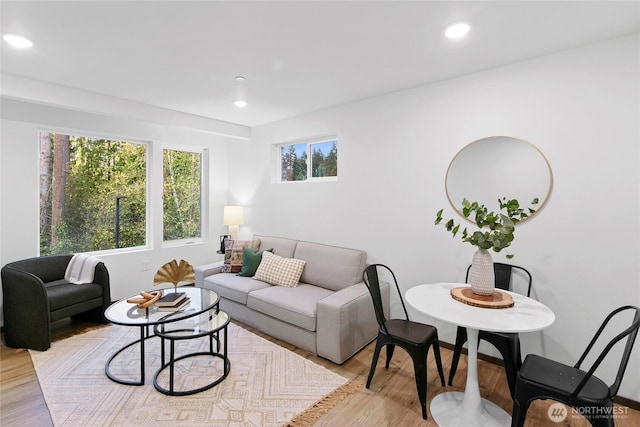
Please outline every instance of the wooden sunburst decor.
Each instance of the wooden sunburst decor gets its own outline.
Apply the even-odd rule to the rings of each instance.
[[[193,284],[195,281],[195,273],[193,268],[186,260],[180,260],[179,264],[175,259],[165,264],[159,269],[154,277],[154,285],[157,285],[165,283],[171,283],[175,287],[182,285]]]

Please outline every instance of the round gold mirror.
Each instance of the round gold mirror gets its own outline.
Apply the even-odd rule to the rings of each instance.
[[[550,195],[552,184],[552,173],[548,161],[539,149],[527,141],[507,136],[493,136],[472,142],[459,151],[451,162],[447,171],[445,183],[447,196],[452,207],[462,215],[462,199],[486,205],[489,211],[499,211],[498,198],[518,199],[522,207],[528,207],[533,199],[539,199],[534,216],[544,205]]]

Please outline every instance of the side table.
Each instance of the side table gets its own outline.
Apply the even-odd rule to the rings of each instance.
[[[183,396],[198,393],[213,387],[226,378],[230,371],[230,361],[227,355],[227,327],[230,321],[228,314],[223,311],[219,311],[214,315],[204,314],[200,316],[186,319],[179,322],[158,324],[154,326],[154,334],[164,340],[169,340],[169,361],[164,364],[164,349],[162,354],[163,364],[155,374],[153,383],[156,390],[171,396]],[[203,386],[185,390],[175,390],[175,363],[181,360],[203,356],[208,356],[221,359],[220,373],[214,380]],[[189,353],[176,357],[175,352],[175,345],[177,341],[195,339],[209,337],[209,351]],[[169,377],[167,386],[160,385],[159,378],[163,371],[169,368]],[[222,350],[220,335],[222,331]],[[214,340],[217,344],[214,351]]]

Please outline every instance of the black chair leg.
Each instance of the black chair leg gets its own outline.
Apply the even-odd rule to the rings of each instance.
[[[390,363],[394,353],[395,347],[396,346],[392,344],[388,344],[386,347],[386,352],[387,354],[385,367],[388,368],[389,368]]]
[[[462,327],[458,327],[456,334],[456,339],[452,361],[450,371],[448,385],[452,385],[453,381],[457,368],[463,345],[467,340],[466,329]]]
[[[482,331],[480,334],[480,339],[483,339],[494,346],[500,353],[502,358],[511,397],[514,398],[518,372],[522,364],[519,335],[515,334],[508,338],[490,335],[482,336]]]
[[[376,367],[381,349],[382,345],[379,339],[376,343],[376,345],[373,356],[372,363],[370,369],[369,375],[367,380],[366,387],[368,389],[373,378]]]
[[[513,397],[515,393],[515,384],[517,377],[517,372],[512,362],[508,358],[504,360],[507,380],[511,396]]]
[[[426,352],[418,351],[413,351],[409,353],[413,360],[414,369],[419,400],[422,408],[422,413],[423,419],[427,419],[426,397],[427,393],[427,371],[426,364],[427,356]]]
[[[520,354],[520,346],[519,339],[513,340],[513,345],[510,350],[506,350],[501,353],[503,360],[506,373],[506,376],[510,392],[512,398],[514,398],[518,371],[520,366],[522,365]]]
[[[511,427],[523,427],[527,412],[531,401],[524,399],[520,400],[514,399],[512,414],[512,418]]]
[[[441,382],[441,386],[445,386],[445,382],[444,375],[441,358],[439,343],[437,339],[438,338],[435,339],[432,345],[436,362],[436,364]]]

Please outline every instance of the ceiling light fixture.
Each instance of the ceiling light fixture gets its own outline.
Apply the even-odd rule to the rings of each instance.
[[[5,34],[3,37],[4,40],[12,46],[21,49],[28,48],[33,46],[33,42],[27,38],[14,34]]]
[[[470,25],[466,23],[456,23],[447,27],[445,31],[445,36],[451,39],[458,39],[464,37],[468,33],[470,29]]]
[[[247,106],[248,104],[245,98],[245,92],[244,83],[246,79],[242,76],[235,76],[236,84],[236,99],[234,100],[234,104],[236,107],[243,108]]]

